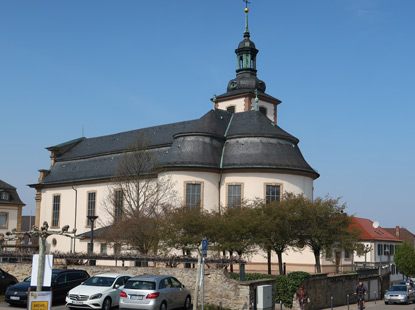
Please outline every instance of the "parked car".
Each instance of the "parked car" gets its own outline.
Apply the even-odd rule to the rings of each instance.
[[[5,271],[1,269],[0,270],[0,293],[3,294],[8,287],[17,283],[18,283],[18,280],[12,275]]]
[[[100,274],[92,277],[80,285],[70,290],[66,298],[66,306],[70,308],[85,308],[109,310],[114,306],[118,306],[120,297],[120,293],[125,283],[134,275],[110,273]]]
[[[413,303],[415,300],[415,291],[411,290],[409,290],[409,287],[405,284],[400,284],[398,285],[393,285],[385,294],[384,298],[384,302],[385,304],[394,303],[403,303],[408,304],[412,301]]]
[[[53,294],[53,302],[59,302],[64,301],[68,291],[86,280],[89,278],[89,274],[83,270],[57,270],[52,270],[51,287],[43,287],[42,290],[47,291],[52,290]],[[27,277],[24,281],[9,287],[6,292],[5,297],[5,301],[11,305],[27,305],[27,298],[29,287],[31,291],[35,291],[36,287],[30,285],[31,277]]]
[[[402,285],[407,285],[409,289],[410,290],[414,290],[415,288],[415,284],[413,282],[407,281],[402,281],[398,283]]]
[[[181,308],[190,309],[191,303],[191,296],[189,290],[174,277],[166,275],[145,275],[141,276],[130,278],[126,283],[120,294],[119,310],[130,309],[163,310]]]

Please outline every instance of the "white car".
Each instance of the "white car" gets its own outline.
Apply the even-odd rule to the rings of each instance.
[[[113,307],[119,305],[120,293],[128,279],[134,275],[125,274],[107,273],[105,274],[100,274],[92,277],[80,285],[70,290],[67,295],[66,300],[66,306],[71,309],[80,308],[109,310]]]

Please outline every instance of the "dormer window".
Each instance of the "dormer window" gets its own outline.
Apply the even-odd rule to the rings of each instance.
[[[227,106],[227,111],[231,113],[235,113],[235,106],[229,106],[228,108]]]
[[[264,107],[259,107],[259,111],[266,116],[267,114],[267,109]]]
[[[9,193],[7,192],[0,192],[0,200],[7,201],[9,200]]]

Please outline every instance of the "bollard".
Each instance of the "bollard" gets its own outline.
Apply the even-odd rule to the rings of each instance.
[[[280,310],[282,310],[282,300],[280,300]]]
[[[375,292],[375,303],[376,305],[377,297],[377,292],[375,290],[374,294]]]
[[[331,297],[331,310],[333,310],[333,297]]]
[[[349,298],[350,298],[348,293],[347,298],[347,310],[349,310]]]

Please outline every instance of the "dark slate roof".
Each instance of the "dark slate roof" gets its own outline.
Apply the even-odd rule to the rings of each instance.
[[[1,180],[0,181],[0,192],[7,192],[9,195],[9,199],[7,200],[1,200],[0,198],[0,205],[12,205],[23,206],[25,205],[21,200],[16,190],[16,188],[9,184]]]
[[[84,138],[62,154],[57,149],[59,155],[47,176],[43,179],[42,184],[55,184],[106,179],[113,177],[122,158],[124,152],[130,149],[136,139],[143,135],[149,139],[149,147],[162,166],[166,168],[198,168],[221,169],[250,168],[290,170],[316,178],[320,175],[309,166],[303,157],[297,145],[299,140],[283,130],[258,111],[251,111],[232,114],[226,111],[216,109],[210,111],[198,120],[194,120],[152,127],[105,136],[93,138]]]
[[[94,230],[94,240],[97,239],[105,239],[104,237],[112,233],[113,227],[112,225],[103,227],[95,229]],[[83,239],[91,239],[92,232],[91,231],[87,231],[87,232],[80,234],[79,233],[76,237]]]

